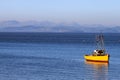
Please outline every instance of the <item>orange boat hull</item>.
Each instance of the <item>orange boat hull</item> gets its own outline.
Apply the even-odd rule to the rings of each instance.
[[[103,56],[99,56],[87,55],[84,56],[85,60],[88,61],[101,62],[109,62],[109,55],[107,54]]]

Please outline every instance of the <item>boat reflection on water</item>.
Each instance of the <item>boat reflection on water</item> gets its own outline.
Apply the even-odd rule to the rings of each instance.
[[[99,62],[95,62],[85,61],[86,66],[89,66],[89,68],[91,72],[89,73],[93,73],[90,75],[92,75],[94,80],[108,80],[108,69],[109,63]]]

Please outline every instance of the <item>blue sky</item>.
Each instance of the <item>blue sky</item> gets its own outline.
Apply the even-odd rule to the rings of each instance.
[[[120,25],[120,0],[0,0],[0,21],[9,20],[30,21],[28,20],[43,21],[61,22],[67,22],[71,23],[73,22],[77,22],[81,24],[95,24],[112,25]]]

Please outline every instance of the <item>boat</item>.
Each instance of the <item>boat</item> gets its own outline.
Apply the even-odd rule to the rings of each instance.
[[[97,49],[96,49],[91,53],[93,54],[88,54],[84,55],[84,57],[86,61],[99,62],[109,62],[109,57],[111,56],[107,53],[106,52],[106,51],[104,47],[104,43],[103,36],[102,34],[96,36]]]

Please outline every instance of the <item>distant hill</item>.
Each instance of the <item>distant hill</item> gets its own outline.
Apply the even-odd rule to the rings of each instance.
[[[81,25],[77,23],[65,24],[67,23],[55,23],[47,21],[39,22],[35,21],[21,22],[14,20],[9,20],[11,21],[6,21],[0,22],[0,32],[83,32],[94,33],[98,32],[111,33],[120,33],[120,26],[114,26],[110,27],[112,26],[106,26],[100,25],[96,24],[98,25]]]

